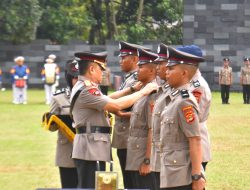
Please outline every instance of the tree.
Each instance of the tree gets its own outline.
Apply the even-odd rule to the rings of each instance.
[[[1,35],[0,36],[0,40],[10,41],[11,42],[15,44],[24,43],[30,42],[30,41],[35,39],[36,30],[39,23],[39,21],[41,14],[41,10],[39,5],[38,0],[26,0],[25,3],[21,0],[1,0],[0,3],[0,31]]]
[[[78,39],[87,40],[88,36],[87,29],[88,31],[90,20],[89,22],[89,17],[83,0],[51,0],[49,1],[39,0],[41,6],[43,10],[43,12],[37,32],[37,38],[44,39],[49,39],[55,43],[64,43],[71,39]]]

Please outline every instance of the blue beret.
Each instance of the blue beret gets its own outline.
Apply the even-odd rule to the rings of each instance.
[[[202,52],[200,48],[198,46],[194,45],[189,45],[191,46],[184,46],[176,48],[175,48],[168,46],[168,62],[167,66],[173,66],[179,64],[185,64],[197,66],[199,65],[199,63],[204,61],[204,59],[202,56]]]
[[[196,45],[186,45],[188,46],[184,46],[176,48],[177,50],[187,53],[191,54],[198,57],[202,57],[203,55],[202,56],[202,52],[201,48]]]

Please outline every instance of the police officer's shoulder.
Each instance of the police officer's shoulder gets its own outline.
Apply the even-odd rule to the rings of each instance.
[[[133,79],[136,80],[138,80],[138,72],[136,71],[133,75]]]
[[[53,96],[57,96],[61,94],[63,94],[67,91],[65,90],[67,89],[64,88],[60,89],[56,90],[56,91],[53,95]]]
[[[200,81],[198,80],[194,80],[196,81],[192,81],[194,87],[197,88],[201,86]]]
[[[180,90],[181,97],[183,98],[183,99],[191,97],[190,96],[190,94],[188,90],[184,89]]]

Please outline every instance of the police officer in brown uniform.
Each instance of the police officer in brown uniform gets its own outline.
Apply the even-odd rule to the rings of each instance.
[[[203,179],[201,161],[202,163],[202,153],[199,124],[199,107],[195,98],[188,88],[190,88],[190,81],[196,72],[198,67],[198,63],[204,61],[204,58],[187,53],[182,52],[168,46],[168,51],[169,53],[166,76],[168,83],[171,87],[171,92],[165,99],[167,105],[161,115],[161,129],[160,133],[161,153],[160,187],[167,190],[190,190],[194,189],[199,190],[203,190],[205,185],[205,180]],[[191,51],[195,53],[195,49]]]
[[[111,129],[109,121],[105,114],[105,110],[115,113],[134,104],[134,102],[146,95],[156,88],[156,85],[150,84],[146,88],[132,94],[130,88],[126,88],[121,91],[113,93],[109,97],[102,94],[97,85],[100,84],[102,77],[102,72],[105,68],[106,53],[97,53],[81,52],[79,53],[75,53],[75,57],[78,58],[79,72],[78,80],[73,88],[70,100],[71,100],[71,112],[73,117],[74,125],[73,125],[76,129],[76,134],[74,139],[72,156],[76,164],[78,176],[78,188],[94,188],[95,184],[95,172],[97,169],[97,161],[99,161],[99,170],[105,170],[105,162],[109,162],[111,159],[111,146],[110,137]],[[129,96],[121,97],[125,95]]]
[[[126,170],[131,171],[133,178],[133,188],[147,188],[153,190],[154,188],[154,179],[150,171],[150,164],[151,146],[152,138],[151,123],[153,107],[154,107],[155,97],[156,94],[154,93],[137,101],[133,106],[131,115],[130,120],[130,125],[128,141],[127,149]],[[156,65],[154,62],[158,55],[141,49],[139,49],[138,52],[139,59],[138,66],[138,80],[142,82],[143,86],[149,83],[156,83]]]
[[[71,158],[72,148],[73,150],[73,145],[58,128],[57,126],[50,128],[51,131],[58,130],[58,136],[56,152],[56,164],[59,168],[61,183],[62,188],[76,188],[77,186],[77,173],[73,159]],[[65,68],[65,77],[67,84],[68,88],[57,93],[53,95],[52,99],[51,104],[50,114],[63,115],[68,115],[69,117],[69,107],[70,103],[69,100],[70,96],[70,92],[73,87],[73,86],[77,81],[78,74],[78,70],[76,67],[76,62],[72,62],[72,60],[71,60],[66,63]]]
[[[199,114],[200,130],[201,134],[202,152],[202,165],[205,171],[205,169],[207,164],[211,159],[211,152],[210,139],[208,130],[207,125],[207,121],[209,113],[212,98],[211,91],[208,84],[202,75],[199,69],[197,69],[197,71],[190,82],[190,90],[197,100],[197,102],[199,105]],[[202,53],[201,48],[195,45],[188,45],[190,46],[186,46],[175,48],[178,50],[183,52],[195,54],[197,56],[202,57]]]
[[[221,87],[221,94],[222,104],[229,104],[229,99],[230,87],[232,83],[232,69],[229,65],[230,60],[228,59],[230,58],[224,58],[223,61],[223,67],[219,72],[219,83]]]
[[[244,58],[244,67],[241,68],[240,81],[240,83],[243,87],[243,96],[244,104],[250,104],[250,63],[249,58]]]
[[[157,76],[160,78],[161,82],[160,86],[158,90],[156,99],[152,115],[152,144],[150,160],[150,168],[152,173],[154,177],[155,185],[154,190],[160,189],[160,146],[159,148],[160,142],[160,124],[161,120],[160,119],[161,113],[165,107],[166,106],[165,101],[165,99],[167,95],[171,88],[170,87],[167,83],[166,78],[166,72],[167,66],[166,68],[167,60],[167,47],[165,44],[161,43],[158,47],[158,57],[155,61],[157,64]]]
[[[120,164],[123,177],[124,189],[132,188],[132,181],[131,177],[130,172],[125,170],[126,163],[127,147],[127,143],[129,131],[129,123],[131,112],[131,107],[121,111],[118,117],[118,115],[115,116],[115,124],[113,134],[112,143],[112,147],[117,148],[117,154]],[[138,48],[145,49],[147,49],[143,47],[138,45],[125,42],[121,41],[119,44],[120,53],[119,56],[121,57],[120,64],[121,70],[126,73],[124,81],[121,85],[119,89],[120,90],[122,90],[129,87],[133,90],[133,86],[137,81],[137,72],[138,66],[137,68],[138,59],[137,50]]]

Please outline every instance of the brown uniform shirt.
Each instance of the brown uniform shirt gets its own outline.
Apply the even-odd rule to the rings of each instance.
[[[68,140],[59,129],[58,131],[58,135],[56,151],[56,155],[55,162],[56,166],[61,167],[71,168],[75,167],[73,160],[71,157],[72,150],[73,148],[73,144],[70,142]],[[69,115],[69,107],[66,107],[70,105],[69,98],[70,94],[65,92],[63,92],[61,93],[55,94],[52,98],[50,113],[64,115]]]
[[[245,66],[241,68],[241,75],[240,76],[241,80],[241,84],[246,85],[250,85],[250,67]]]
[[[137,101],[133,106],[132,112],[130,120],[130,125],[127,150],[126,166],[126,170],[134,171],[138,171],[141,164],[142,164],[145,157],[147,145],[147,141],[149,128],[151,128],[151,122],[152,112],[156,96],[156,94],[150,94],[152,95],[142,97],[142,98]],[[153,82],[156,83],[155,79]]]
[[[122,118],[118,116],[115,116],[115,124],[113,133],[112,146],[113,147],[119,149],[126,149],[127,147],[127,143],[129,132],[129,123],[130,119],[128,118]],[[121,85],[119,89],[120,90],[124,89],[125,88],[133,86],[137,80],[137,73],[138,72],[134,71],[130,73],[129,73],[125,76],[125,80]],[[131,111],[131,108],[129,108],[125,110],[122,110],[126,112]]]
[[[219,84],[224,85],[231,85],[232,83],[232,68],[230,67],[223,67],[219,72]]]
[[[105,114],[103,109],[105,105],[109,102],[110,98],[102,94],[99,90],[97,85],[86,78],[81,76],[80,75],[78,81],[75,85],[72,90],[71,101],[75,93],[81,88],[83,89],[76,100],[72,112],[74,123],[73,127],[77,128],[80,127],[87,127],[87,133],[80,134],[76,134],[73,144],[73,150],[72,157],[77,159],[97,161],[110,161],[111,149],[110,134],[102,133],[90,133],[90,126],[105,126],[110,127],[109,121]]]
[[[160,117],[162,112],[166,105],[166,100],[165,102],[166,97],[170,91],[171,90],[170,86],[166,83],[160,87],[158,91],[157,96],[154,107],[152,117],[152,141],[151,154],[150,163],[151,171],[158,172],[160,172],[160,124],[161,122]]]
[[[201,74],[200,71],[196,71],[198,72],[194,75],[190,84],[191,84],[190,90],[192,93],[196,98],[199,105],[199,109],[200,129],[201,134],[202,150],[202,160],[203,162],[207,162],[211,160],[211,152],[210,139],[208,130],[207,125],[207,121],[209,114],[210,107],[212,98],[211,91],[208,84]]]
[[[189,144],[188,137],[200,136],[199,124],[198,111],[198,106],[195,97],[187,90],[184,91],[180,89],[188,89],[188,86],[183,86],[178,89],[172,89],[172,91],[166,98],[166,106],[161,115],[161,129],[160,133],[161,151],[161,160],[160,183],[160,187],[163,188],[174,187],[188,185],[192,183],[191,174],[191,164],[189,148]]]

